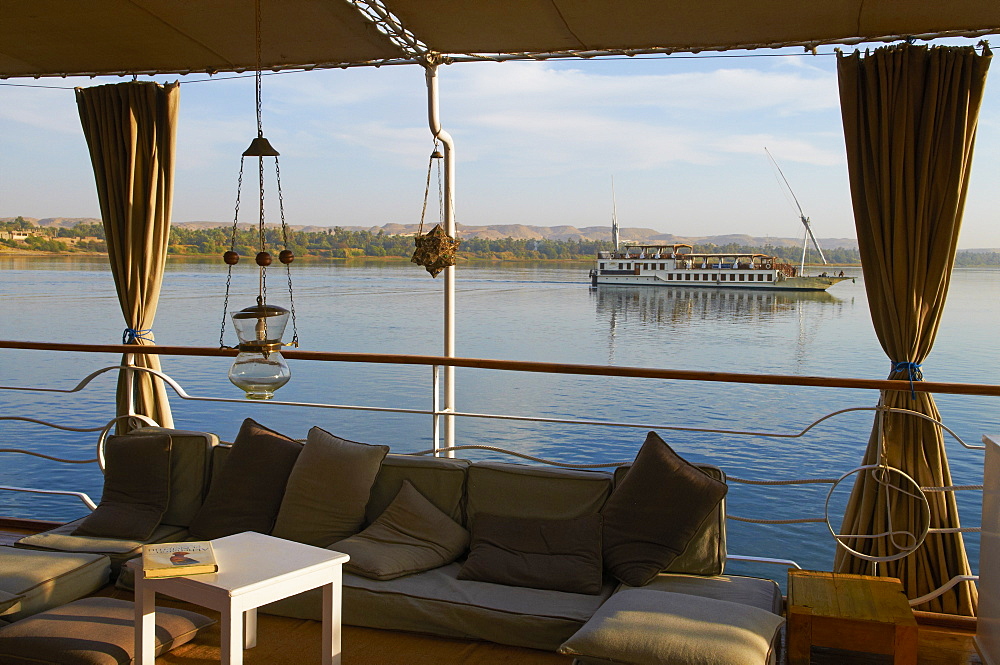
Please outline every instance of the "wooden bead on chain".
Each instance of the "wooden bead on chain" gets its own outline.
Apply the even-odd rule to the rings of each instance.
[[[223,256],[223,259],[226,264],[231,266],[236,265],[239,261],[239,254],[234,251],[226,251]]]
[[[269,266],[272,262],[271,254],[265,251],[257,254],[256,257],[256,265],[263,267]]]
[[[294,255],[292,251],[287,249],[279,252],[279,261],[284,264],[290,264],[295,259]]]

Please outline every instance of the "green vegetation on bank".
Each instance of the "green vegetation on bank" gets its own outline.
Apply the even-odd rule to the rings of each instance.
[[[335,227],[324,231],[289,231],[288,246],[299,258],[343,259],[369,257],[409,258],[414,250],[413,235],[387,235],[381,231],[355,230]],[[499,260],[592,260],[598,251],[611,249],[610,241],[462,238],[459,258]],[[12,221],[0,222],[0,245],[23,250],[54,252],[107,252],[103,225],[96,223],[81,223],[71,228],[39,227],[19,217]],[[206,229],[172,227],[170,235],[168,253],[179,256],[220,256],[229,249],[231,229],[222,227]],[[750,246],[705,244],[694,246],[694,252],[738,253],[753,252],[774,255],[794,265],[801,260],[801,247]],[[1000,266],[1000,252],[959,252],[956,267]],[[824,249],[827,260],[832,264],[855,265],[860,263],[859,250],[843,248]],[[256,232],[241,228],[237,238],[236,251],[246,258],[256,255]],[[267,228],[266,239],[269,248],[283,248],[285,244],[278,229]],[[815,263],[815,252],[808,257]]]

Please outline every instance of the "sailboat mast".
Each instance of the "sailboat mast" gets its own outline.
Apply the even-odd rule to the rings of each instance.
[[[809,235],[807,226],[807,230],[804,236],[799,275],[804,277],[805,271],[804,269],[808,243],[808,237]]]
[[[800,267],[800,274],[804,274],[804,266],[808,243],[810,239],[815,248],[819,254],[824,265],[828,263],[812,231],[810,219],[806,217],[790,185],[776,161],[765,146],[765,152],[776,170],[792,198],[799,213],[800,220],[805,228],[805,232],[802,257]]]
[[[611,181],[613,202],[612,219],[612,240],[615,252],[619,249],[620,241],[620,231],[617,219],[616,210],[616,204],[613,175]]]

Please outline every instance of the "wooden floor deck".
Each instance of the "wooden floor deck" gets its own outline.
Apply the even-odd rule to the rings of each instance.
[[[532,665],[570,665],[573,659],[549,652],[505,646],[484,642],[443,638],[410,633],[343,626],[343,662],[358,665],[485,665],[489,664]],[[244,653],[246,665],[307,665],[320,662],[318,654],[321,635],[319,622],[260,614],[258,618],[258,646]],[[920,623],[918,665],[983,665],[972,642],[976,631],[969,621],[959,621],[957,625],[931,625]],[[219,632],[217,624],[200,633],[195,640],[156,660],[158,665],[206,665],[219,662]],[[813,658],[813,665],[868,665],[877,662],[862,656],[851,658],[841,655],[829,659]],[[216,617],[213,612],[160,596],[157,604],[181,607]],[[131,594],[109,588],[102,593],[131,600]],[[783,652],[777,663],[785,665]],[[920,621],[931,621],[927,616]]]

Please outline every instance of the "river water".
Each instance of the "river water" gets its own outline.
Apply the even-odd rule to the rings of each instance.
[[[860,269],[844,270],[855,278],[818,294],[723,291],[664,287],[589,287],[584,264],[485,263],[462,266],[458,273],[457,352],[458,356],[662,368],[883,379],[890,366],[873,332]],[[647,425],[795,433],[832,410],[875,405],[874,391],[545,375],[457,369],[457,406],[462,411],[633,422]],[[292,269],[300,348],[307,350],[441,355],[442,281],[406,262],[299,262]],[[109,270],[103,258],[0,256],[1,339],[118,344],[124,327]],[[688,460],[719,465],[731,476],[753,479],[834,478],[859,465],[874,418],[867,410],[834,417],[798,439],[662,430],[663,437]],[[177,428],[210,430],[231,441],[246,416],[296,438],[315,424],[347,439],[391,445],[399,453],[431,447],[430,417],[278,407],[267,403],[211,404],[171,399]],[[927,380],[995,383],[1000,351],[994,338],[1000,327],[1000,270],[956,270],[935,349],[922,367]],[[291,361],[292,381],[277,394],[282,400],[427,409],[431,407],[430,368]],[[494,445],[563,462],[585,463],[631,461],[644,437],[644,430],[468,419],[458,421],[456,443]],[[226,271],[218,260],[170,259],[154,328],[159,345],[218,345]],[[761,527],[729,522],[729,553],[790,558],[807,568],[829,569],[835,547],[824,523]],[[114,377],[108,373],[76,395],[0,391],[3,413],[83,426],[100,426],[113,416]],[[85,375],[119,358],[54,352],[0,350],[0,385],[72,388]],[[823,517],[827,486],[761,488],[732,483],[727,505],[730,515],[772,519]],[[94,465],[65,465],[3,453],[0,484],[81,490],[98,499],[102,480]],[[968,443],[978,444],[983,433],[1000,433],[997,399],[944,395],[937,398],[945,423]],[[34,450],[80,458],[92,457],[96,435],[54,432],[35,424],[0,421],[4,447],[26,443]],[[167,358],[163,368],[193,396],[240,397],[226,377],[230,360]],[[64,519],[77,517],[86,509],[69,498],[3,493],[3,515]],[[982,456],[949,439],[947,443],[955,484],[981,484]],[[256,287],[252,269],[240,265],[234,270],[232,310],[252,305]],[[979,526],[981,493],[958,493],[963,525]],[[271,271],[268,302],[288,305],[284,274]],[[730,570],[783,577],[785,570],[736,564]],[[967,544],[975,570],[978,564],[978,534],[968,534]],[[473,452],[470,459],[502,459],[494,453]],[[226,324],[227,344],[236,343],[231,324]]]

